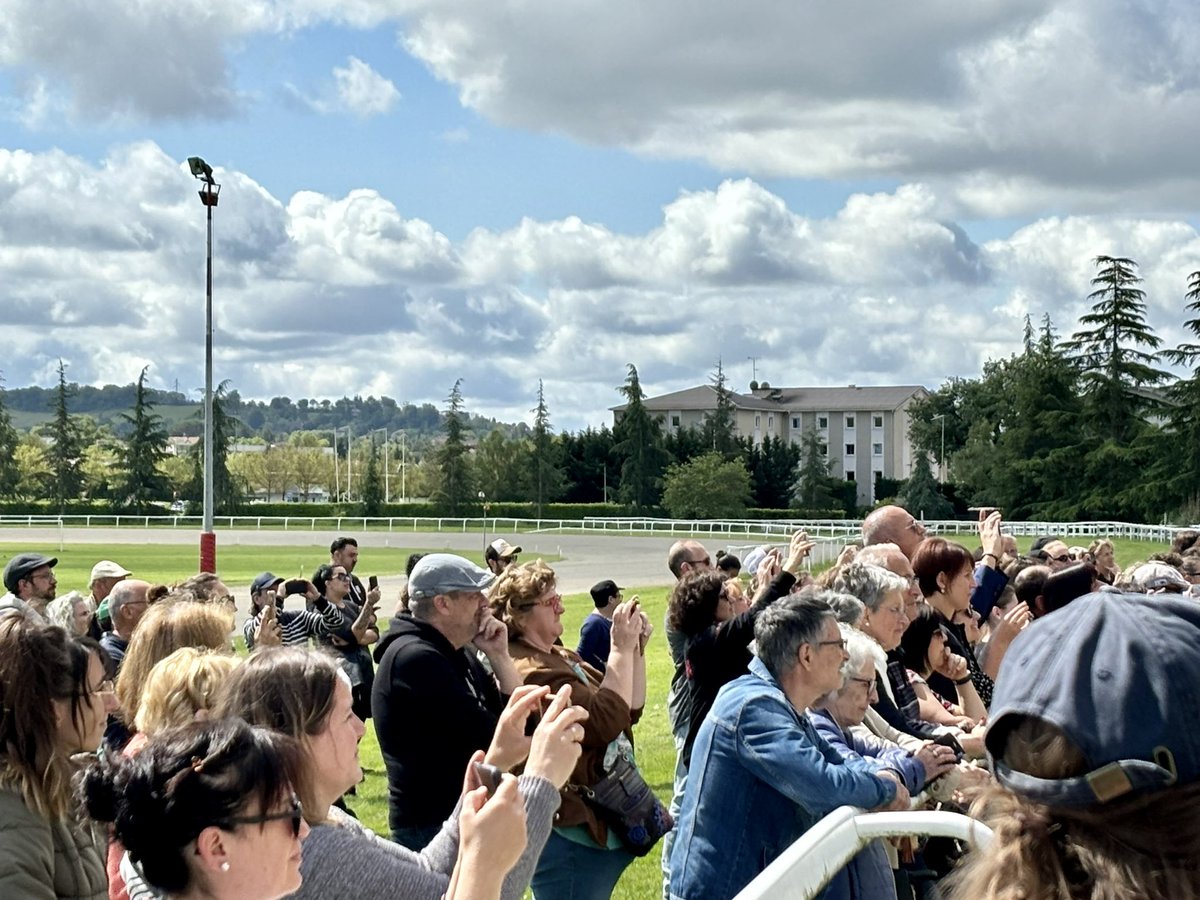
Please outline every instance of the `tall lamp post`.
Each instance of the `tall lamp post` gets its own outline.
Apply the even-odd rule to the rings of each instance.
[[[213,230],[213,210],[218,204],[220,185],[214,181],[212,168],[201,157],[190,157],[187,162],[194,177],[202,182],[202,187],[198,194],[206,210],[207,228],[205,330],[205,368],[203,462],[203,516],[200,543],[200,572],[216,572],[216,537],[213,525],[214,506],[213,465],[213,415],[212,320]]]
[[[941,420],[941,448],[939,458],[939,482],[945,482],[945,422],[946,414],[940,414],[933,417],[936,420]]]
[[[384,433],[383,452],[384,464],[385,496],[385,503],[390,502],[390,480],[389,449],[388,444],[389,436],[387,427],[382,427],[373,429],[369,432],[372,437],[379,432]],[[372,453],[375,451],[372,446]]]

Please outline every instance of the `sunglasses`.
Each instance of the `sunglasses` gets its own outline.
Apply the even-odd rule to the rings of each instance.
[[[230,825],[246,825],[263,824],[274,821],[290,820],[294,838],[299,836],[303,814],[302,804],[296,795],[292,794],[290,798],[289,809],[283,812],[273,813],[256,816],[239,816],[225,818],[224,823]]]

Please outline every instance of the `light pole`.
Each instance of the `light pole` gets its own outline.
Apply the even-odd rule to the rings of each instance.
[[[940,414],[933,417],[936,420],[941,420],[941,447],[939,457],[939,482],[945,482],[945,422],[946,414]]]
[[[383,449],[384,453],[384,465],[385,469],[384,473],[385,481],[385,503],[390,502],[390,472],[389,468],[388,431],[386,427],[372,429],[370,432],[371,437],[378,432],[382,432],[384,435]],[[375,452],[372,446],[372,454]]]
[[[407,464],[406,457],[406,433],[402,431],[400,432],[402,447],[401,478],[401,494],[402,492],[401,503],[406,502],[406,468]]]
[[[213,437],[212,304],[213,240],[213,210],[218,204],[220,185],[214,181],[212,168],[201,157],[190,157],[188,161],[190,171],[203,185],[198,194],[206,210],[207,230],[206,274],[204,422],[203,449],[203,512],[199,571],[216,573],[216,538],[213,526],[214,503],[213,488]]]
[[[350,447],[350,431],[349,426],[339,426],[332,429],[333,437],[333,454],[335,470],[335,483],[334,502],[340,502],[343,495],[341,490],[340,473],[340,467],[337,454],[338,444],[338,435],[344,429],[347,433],[347,449],[348,465],[349,467]],[[346,496],[348,497],[349,487],[347,486]]]
[[[477,496],[483,508],[483,544],[486,558],[486,551],[488,543],[487,539],[488,535],[488,527],[487,516],[488,506],[486,500],[486,495],[483,491],[479,491]]]

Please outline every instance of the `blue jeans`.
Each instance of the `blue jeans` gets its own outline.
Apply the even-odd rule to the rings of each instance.
[[[441,826],[407,827],[391,829],[391,840],[416,852],[421,852],[441,830]]]
[[[534,900],[609,900],[622,873],[634,861],[634,856],[623,848],[608,850],[576,843],[552,831],[541,855],[531,883]]]
[[[683,761],[683,747],[686,739],[687,725],[684,721],[682,730],[673,734],[673,738],[677,754],[673,780],[673,791],[669,807],[669,811],[674,821],[678,824],[688,770]],[[661,868],[663,876],[662,895],[663,900],[668,900],[671,876],[670,865],[670,857],[675,835],[675,828],[664,836],[662,843]]]

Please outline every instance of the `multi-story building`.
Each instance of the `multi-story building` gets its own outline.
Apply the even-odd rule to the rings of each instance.
[[[772,388],[764,383],[745,394],[730,392],[738,436],[751,437],[756,444],[770,436],[798,444],[805,433],[814,429],[826,451],[832,476],[858,482],[858,502],[864,506],[873,503],[875,475],[903,479],[909,476],[914,459],[910,441],[908,407],[914,399],[927,396],[927,389],[918,385]],[[716,409],[717,391],[710,385],[703,385],[643,400],[646,409],[661,420],[665,432],[702,426],[706,417]],[[615,421],[623,414],[625,406],[612,407]]]

